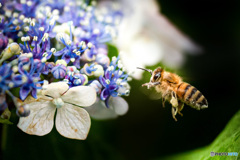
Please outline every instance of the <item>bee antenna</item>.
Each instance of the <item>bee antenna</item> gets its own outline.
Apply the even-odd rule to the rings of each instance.
[[[152,70],[143,68],[137,67],[137,69],[139,69],[149,72],[152,76]]]

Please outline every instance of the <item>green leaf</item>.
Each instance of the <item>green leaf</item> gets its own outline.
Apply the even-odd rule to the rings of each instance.
[[[14,124],[11,122],[7,119],[5,119],[0,117],[0,123],[7,124]]]
[[[168,160],[180,160],[178,159],[190,160],[194,159],[195,160],[208,160],[213,159],[220,160],[236,160],[239,158],[235,156],[215,156],[213,157],[209,154],[212,152],[236,152],[240,155],[240,111],[238,111],[236,115],[232,118],[225,128],[212,143],[208,146],[191,151],[186,152],[162,158],[159,159]]]
[[[110,59],[110,61],[112,57],[116,56],[117,57],[119,53],[118,54],[118,50],[117,47],[109,43],[107,43],[108,49],[108,56]]]

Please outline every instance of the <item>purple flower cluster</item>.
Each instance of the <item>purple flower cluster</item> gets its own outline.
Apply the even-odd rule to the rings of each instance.
[[[89,4],[82,2],[69,1],[65,3],[59,0],[55,0],[52,2],[36,0],[7,1],[3,0],[0,4],[0,12],[2,16],[0,16],[0,112],[7,108],[6,98],[6,94],[12,98],[17,108],[17,112],[21,117],[20,110],[25,109],[22,116],[27,116],[29,113],[22,103],[29,95],[37,99],[38,90],[43,89],[42,81],[46,80],[49,82],[62,81],[67,83],[71,87],[83,85],[88,85],[94,87],[100,98],[108,106],[108,101],[110,97],[125,96],[129,95],[128,75],[124,72],[123,67],[119,58],[113,57],[111,63],[108,54],[108,48],[106,43],[111,41],[117,34],[117,25],[122,16],[121,12],[112,10],[104,12],[96,8],[96,1]],[[15,88],[19,88],[19,94],[13,95],[10,91],[14,90]],[[17,97],[21,98],[20,102]]]
[[[104,100],[107,107],[108,107],[108,101],[111,96],[114,97],[120,96],[123,95],[127,95],[129,94],[129,90],[130,88],[126,86],[128,78],[128,74],[125,74],[122,70],[122,66],[121,61],[117,58],[113,57],[113,60],[106,71],[105,72],[104,76],[100,76],[99,79],[100,82],[103,87],[103,89],[101,92],[100,96],[101,100]],[[122,88],[125,91],[123,92],[122,93]]]

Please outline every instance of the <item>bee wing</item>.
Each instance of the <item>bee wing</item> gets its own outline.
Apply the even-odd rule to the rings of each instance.
[[[144,93],[146,95],[152,100],[157,100],[162,98],[161,94],[157,92],[155,88],[153,87],[149,89],[146,88],[148,87],[140,87],[140,91]]]

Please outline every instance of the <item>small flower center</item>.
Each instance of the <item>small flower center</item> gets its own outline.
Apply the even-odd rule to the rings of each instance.
[[[107,84],[110,84],[110,80],[108,78],[106,81]]]
[[[53,104],[56,105],[57,108],[61,108],[64,104],[63,100],[60,98],[56,98],[54,99],[53,100]]]

